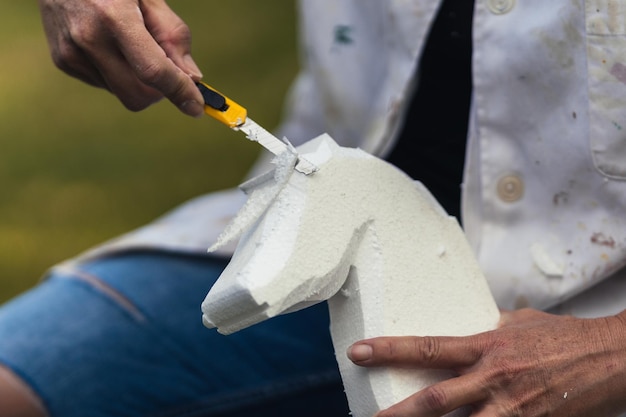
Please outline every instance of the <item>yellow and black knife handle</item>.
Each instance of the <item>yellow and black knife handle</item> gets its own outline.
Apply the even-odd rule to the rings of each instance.
[[[247,110],[238,104],[203,82],[197,82],[196,84],[202,95],[204,100],[204,109],[205,113],[231,128],[235,128],[241,125],[246,121],[247,115]]]

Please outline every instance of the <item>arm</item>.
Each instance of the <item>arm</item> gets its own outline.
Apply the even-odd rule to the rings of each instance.
[[[201,73],[190,55],[191,35],[187,26],[167,5],[163,0],[39,0],[43,23],[53,60],[58,67],[68,74],[97,87],[108,89],[129,109],[135,111],[142,110],[163,97],[167,98],[185,113],[195,117],[202,114],[202,98],[193,81],[201,79]]]
[[[379,416],[441,416],[464,405],[473,405],[473,417],[522,416],[528,417],[548,415],[555,417],[594,416],[614,416],[626,410],[626,311],[614,317],[595,319],[580,319],[569,316],[557,316],[527,309],[503,313],[501,324],[497,330],[468,337],[418,337],[378,338],[357,342],[348,351],[348,355],[355,364],[368,367],[387,366],[453,369],[460,376],[434,385],[379,413]]]

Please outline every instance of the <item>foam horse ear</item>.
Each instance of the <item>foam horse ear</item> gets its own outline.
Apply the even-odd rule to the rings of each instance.
[[[257,221],[261,218],[271,204],[287,183],[294,170],[295,165],[297,161],[297,155],[290,152],[283,152],[272,161],[277,167],[273,170],[269,171],[250,180],[240,186],[243,192],[249,194],[249,198],[237,214],[218,237],[216,242],[208,249],[208,252],[213,252],[237,239]]]
[[[207,251],[213,252],[237,239],[257,221],[265,213],[276,197],[282,190],[294,172],[298,156],[295,152],[284,152],[272,159],[275,169],[255,177],[240,185],[240,189],[249,196],[248,200],[233,219],[219,236],[214,244]],[[298,152],[307,155],[308,160],[318,165],[322,165],[340,148],[329,135],[323,134],[299,147]]]

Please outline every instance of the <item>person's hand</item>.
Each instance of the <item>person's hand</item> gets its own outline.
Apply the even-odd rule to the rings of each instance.
[[[504,312],[500,327],[496,330],[468,337],[384,337],[357,342],[348,349],[348,355],[355,364],[368,367],[403,367],[451,369],[458,373],[457,377],[433,385],[376,415],[400,417],[442,416],[462,406],[472,406],[474,417],[496,417],[513,416],[536,417],[615,416],[626,410],[626,323],[621,315],[599,319],[580,319],[569,316],[556,316],[528,309],[514,312]]]
[[[192,116],[200,116],[203,110],[203,98],[193,82],[203,76],[190,55],[191,35],[188,27],[167,5],[164,0],[39,0],[43,23],[53,60],[57,66],[65,72],[92,85],[108,89],[129,109],[135,111],[142,110],[165,96],[182,111]]]

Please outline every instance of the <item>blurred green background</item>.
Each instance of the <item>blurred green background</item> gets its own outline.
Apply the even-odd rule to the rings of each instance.
[[[147,222],[188,199],[200,194],[238,184],[259,151],[259,147],[207,117],[196,120],[180,114],[169,102],[163,101],[140,113],[128,112],[109,92],[92,88],[60,72],[51,62],[35,1],[12,0],[0,3],[0,303],[34,285],[48,267],[89,247]],[[269,128],[276,127],[281,115],[283,97],[297,70],[294,0],[258,0],[200,1],[170,0],[169,5],[190,25],[193,35],[193,55],[208,82],[248,108],[256,121]]]

